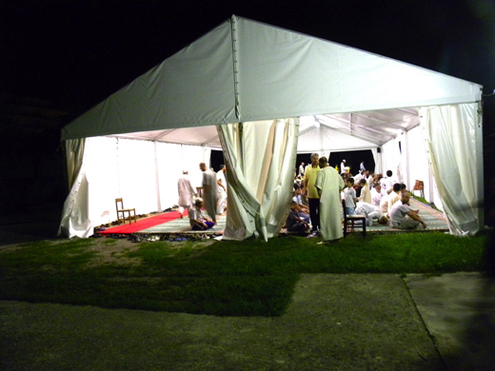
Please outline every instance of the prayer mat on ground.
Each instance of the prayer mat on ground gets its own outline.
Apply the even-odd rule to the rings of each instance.
[[[222,234],[225,228],[226,222],[226,215],[216,215],[217,223],[213,228],[207,230],[201,231],[193,231],[189,223],[189,218],[178,219],[172,220],[168,222],[153,226],[149,228],[139,231],[139,233],[150,234],[184,234],[191,233],[196,234],[200,233],[211,234]]]
[[[413,230],[405,230],[397,229],[393,228],[388,225],[381,225],[375,222],[374,222],[372,226],[367,226],[367,232],[385,233],[402,232],[427,231],[447,231],[449,230],[446,218],[444,214],[436,209],[413,198],[410,198],[410,205],[413,210],[419,210],[419,216],[423,219],[428,228],[424,229],[420,226]]]
[[[187,210],[185,210],[183,214],[184,218],[183,219],[179,219],[180,214],[177,210],[173,210],[175,211],[168,212],[154,216],[141,219],[134,223],[121,225],[114,227],[108,228],[97,233],[104,234],[129,234],[141,231],[151,227],[172,221],[177,219],[179,220],[184,220],[188,223],[189,222]]]

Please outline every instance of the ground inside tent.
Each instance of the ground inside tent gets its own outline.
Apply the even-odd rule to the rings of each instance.
[[[189,224],[189,220],[187,216],[180,218],[178,211],[173,210],[163,213],[156,213],[141,219],[136,223],[127,224],[119,226],[107,228],[104,226],[96,228],[97,235],[104,235],[113,237],[117,236],[124,237],[127,235],[133,235],[140,239],[146,236],[153,236],[157,239],[162,237],[167,239],[171,237],[176,238],[199,237],[197,236],[219,237],[222,235],[226,224],[227,214],[217,215],[217,224],[212,228],[205,231],[193,231]],[[424,230],[420,227],[413,231],[449,231],[445,215],[433,207],[411,198],[410,202],[412,209],[419,210],[419,214],[427,225],[427,229]],[[411,230],[399,230],[386,225],[380,225],[375,222],[366,228],[366,233],[379,234],[411,232]],[[290,234],[283,228],[280,234],[285,235]],[[356,228],[356,233],[362,229]],[[154,224],[152,218],[156,220]]]

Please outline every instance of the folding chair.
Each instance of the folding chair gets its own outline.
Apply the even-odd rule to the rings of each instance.
[[[420,191],[420,195],[424,200],[424,182],[419,180],[416,180],[415,184],[412,191],[414,195],[414,191]]]
[[[135,213],[135,208],[124,209],[123,200],[122,198],[116,198],[115,201],[116,205],[117,217],[117,222],[119,225],[121,221],[125,223],[126,220],[128,220],[130,225],[132,223],[132,219],[134,219],[134,222],[137,222],[136,211]]]
[[[345,211],[345,201],[342,201],[343,213],[344,219],[343,230],[344,238],[356,228],[362,228],[363,237],[366,237],[366,215],[347,215]],[[357,224],[354,223],[357,222],[361,222]]]

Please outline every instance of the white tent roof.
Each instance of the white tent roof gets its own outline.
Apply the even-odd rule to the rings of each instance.
[[[62,132],[62,140],[94,136],[124,134],[129,137],[161,141],[208,145],[214,148],[219,145],[212,127],[201,131],[198,127],[237,122],[314,115],[326,115],[318,118],[321,127],[332,128],[332,139],[335,131],[343,134],[350,134],[370,144],[352,143],[350,148],[376,147],[388,141],[401,131],[417,124],[417,107],[424,106],[473,102],[481,100],[481,86],[473,83],[354,48],[234,16],[232,18],[147,72],[65,127]],[[194,127],[194,130],[178,131],[173,129]],[[306,151],[305,144],[298,151]]]

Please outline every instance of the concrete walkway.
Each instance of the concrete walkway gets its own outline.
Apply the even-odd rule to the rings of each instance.
[[[429,277],[422,275],[409,275],[405,278],[396,275],[376,274],[318,274],[301,276],[287,314],[277,318],[247,317],[224,317],[125,310],[116,310],[55,304],[34,304],[10,301],[0,302],[0,369],[7,370],[255,370],[493,370],[494,356],[495,303],[493,286],[479,274],[458,274]]]

